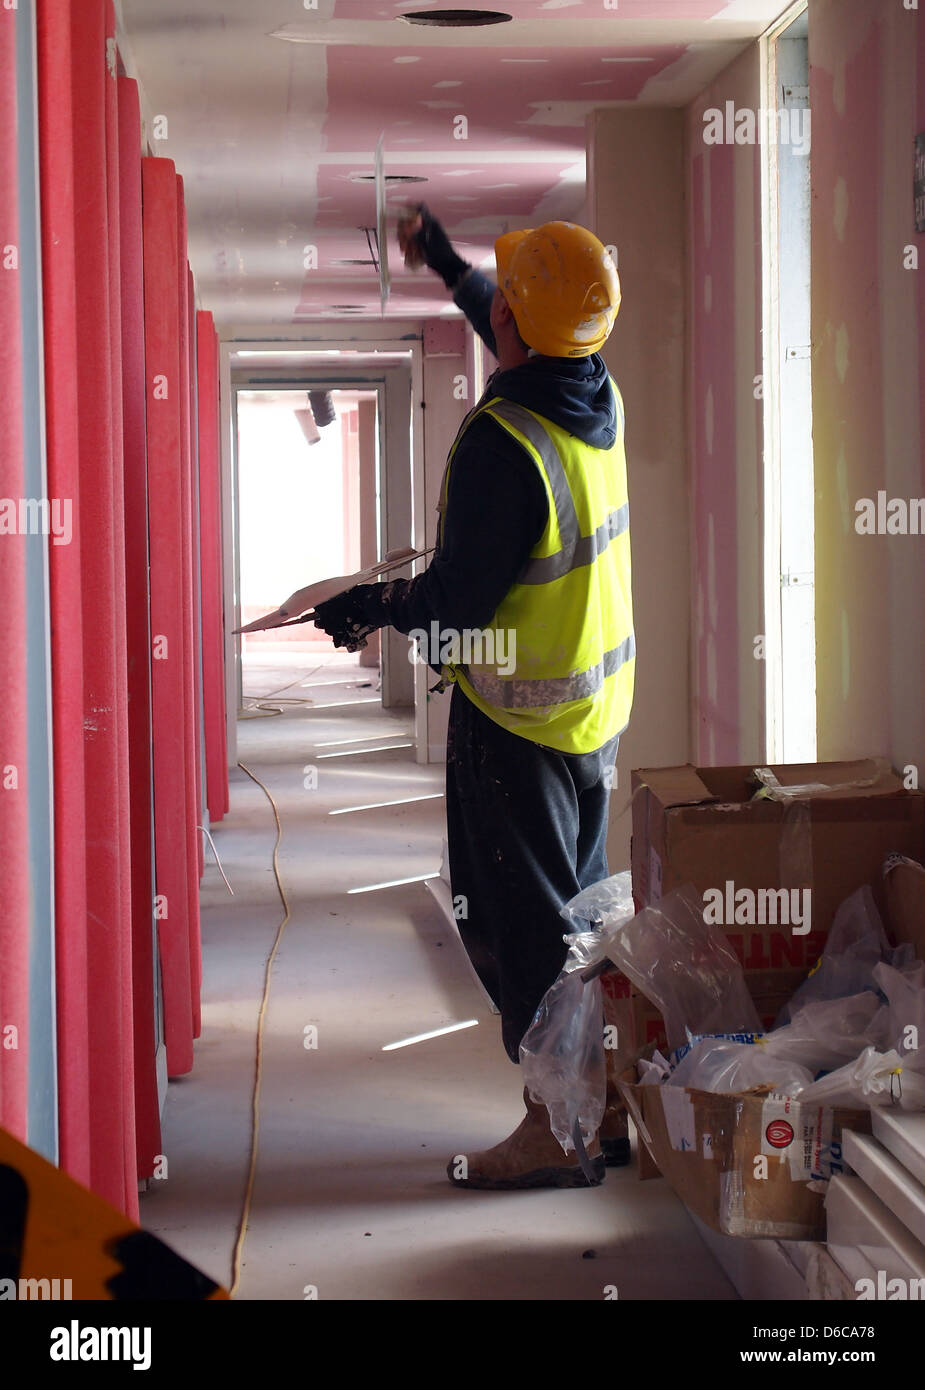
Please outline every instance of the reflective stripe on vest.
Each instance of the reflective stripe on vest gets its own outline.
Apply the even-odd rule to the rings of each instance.
[[[635,637],[631,634],[616,649],[606,652],[601,662],[584,672],[565,677],[523,681],[516,678],[493,677],[481,672],[467,671],[468,678],[473,687],[484,699],[504,709],[543,708],[591,697],[601,690],[606,679],[615,674],[630,660],[635,657]]]
[[[591,563],[614,539],[629,527],[628,503],[610,513],[591,536],[582,537],[573,500],[560,456],[548,433],[539,421],[526,410],[509,401],[502,400],[491,406],[490,413],[508,421],[528,439],[542,459],[552,489],[562,547],[557,554],[531,559],[518,579],[518,583],[535,584],[550,582],[580,566]]]

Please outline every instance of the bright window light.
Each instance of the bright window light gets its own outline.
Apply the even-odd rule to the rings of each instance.
[[[392,737],[389,735],[380,734],[363,736],[349,739],[344,739],[324,741],[317,742],[315,746],[319,748],[324,747],[343,747],[367,742],[384,737]]]
[[[400,743],[374,745],[370,747],[347,749],[337,752],[325,753],[316,755],[319,760],[336,757],[353,756],[359,754],[365,754],[377,751],[386,751],[390,749],[412,747],[413,743],[409,741]]]
[[[444,792],[425,795],[395,800],[337,809],[329,812],[328,815],[337,815],[407,804],[434,799],[442,799]]]
[[[431,880],[440,877],[439,873],[429,873],[429,874],[414,876],[348,890],[348,894],[359,894],[402,885]]]

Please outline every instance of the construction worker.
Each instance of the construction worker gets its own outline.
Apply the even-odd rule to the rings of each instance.
[[[563,903],[607,875],[606,844],[609,794],[618,741],[631,712],[635,660],[622,399],[598,352],[612,329],[622,294],[612,258],[590,231],[564,221],[502,235],[495,244],[499,287],[457,255],[438,221],[421,205],[399,229],[407,263],[424,262],[437,273],[500,364],[450,449],[442,489],[437,549],[426,572],[412,579],[358,586],[316,608],[315,624],[348,650],[364,643],[366,632],[390,624],[402,633],[457,633],[461,660],[428,650],[424,655],[453,686],[447,744],[446,808],[452,893],[468,905],[459,931],[474,967],[500,1012],[504,1047],[516,1064],[522,1037],[565,961]],[[460,1186],[495,1188],[587,1186],[586,1172],[551,1134],[546,1108],[533,1102],[525,1089],[526,1116],[513,1135],[493,1149],[452,1159],[447,1174]],[[596,1185],[605,1175],[599,1140],[587,1150]]]

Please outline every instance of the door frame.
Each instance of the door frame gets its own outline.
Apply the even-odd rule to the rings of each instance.
[[[303,362],[286,375],[280,368],[268,368],[263,376],[258,362],[248,367],[248,379],[243,381],[244,369],[232,360],[238,352],[265,353],[353,350],[409,353],[410,379],[410,520],[412,544],[418,550],[424,543],[423,366],[422,334],[416,325],[397,321],[387,327],[377,323],[321,324],[286,331],[275,327],[264,332],[233,328],[220,342],[220,366],[222,533],[226,687],[226,740],[229,767],[237,763],[237,714],[241,704],[241,645],[231,629],[240,625],[240,562],[238,532],[237,390],[242,389],[305,389],[307,380],[321,380],[328,386],[367,387],[379,391],[380,450],[384,450],[387,406],[385,379],[386,367],[351,367],[349,357],[325,366]],[[421,719],[415,692],[415,740],[417,761],[427,761],[427,748],[420,746]],[[380,507],[386,507],[386,488],[380,488]],[[388,529],[382,523],[379,529],[387,548]]]

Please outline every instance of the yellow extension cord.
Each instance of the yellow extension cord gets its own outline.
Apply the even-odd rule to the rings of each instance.
[[[263,1033],[268,1002],[272,967],[286,926],[290,919],[290,908],[279,873],[278,854],[282,836],[282,828],[277,806],[267,787],[242,762],[236,765],[263,790],[273,809],[277,833],[273,854],[273,869],[285,914],[279,925],[274,943],[266,962],[263,993],[258,1017],[254,1082],[252,1101],[252,1135],[249,1170],[242,1211],[232,1258],[230,1294],[234,1298],[240,1279],[240,1265],[250,1212],[255,1180],[259,1133],[259,1105],[262,1070]]]
[[[233,1298],[239,1285],[241,1258],[245,1241],[255,1182],[259,1135],[259,1102],[262,1077],[263,1034],[269,995],[271,971],[282,937],[283,932],[290,919],[291,911],[280,877],[278,863],[278,852],[282,836],[282,828],[277,806],[267,787],[240,760],[236,765],[263,790],[273,809],[277,832],[272,861],[278,890],[285,912],[277,930],[275,941],[266,962],[263,993],[258,1017],[254,1082],[252,1101],[252,1136],[248,1176],[241,1216],[232,1257],[230,1293]],[[282,709],[258,703],[239,713],[239,718],[262,718],[283,714]],[[307,697],[281,699],[276,693],[258,699],[277,699],[280,704],[313,705],[313,701]],[[304,675],[281,690],[305,682]],[[307,675],[311,675],[320,668],[315,667]]]

